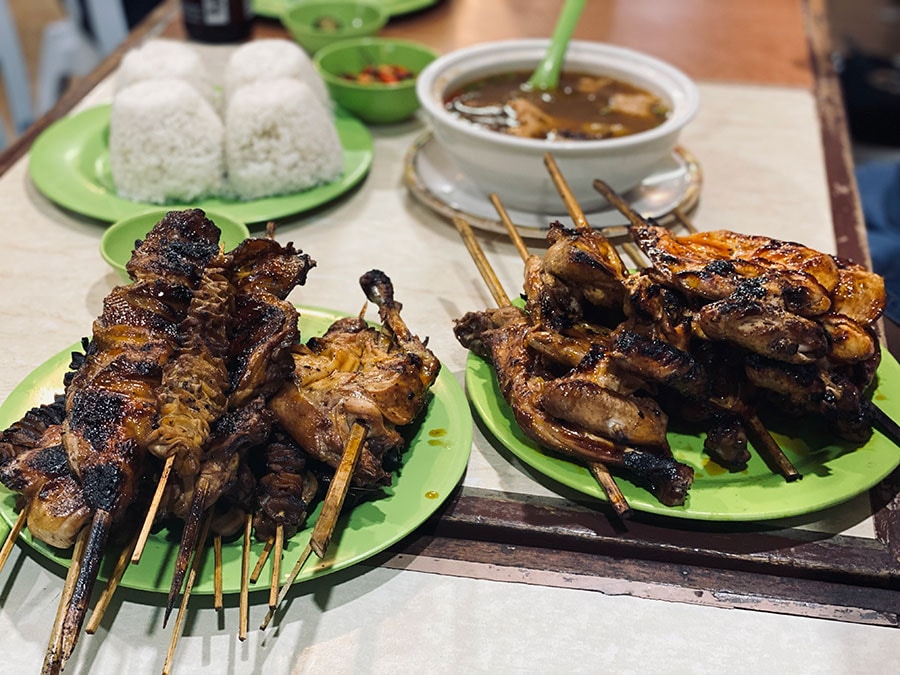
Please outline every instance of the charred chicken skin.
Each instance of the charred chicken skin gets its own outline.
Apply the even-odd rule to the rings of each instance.
[[[399,428],[410,423],[421,413],[427,401],[427,395],[439,372],[440,363],[423,341],[411,333],[400,315],[402,305],[394,299],[392,283],[382,271],[374,270],[362,276],[360,283],[368,298],[378,306],[382,329],[373,328],[360,317],[339,318],[324,334],[295,347],[293,354],[294,365],[292,377],[270,401],[270,406],[281,426],[313,458],[333,468],[338,467],[354,421],[365,423],[368,433],[353,480],[354,485],[361,487],[385,486],[390,480],[390,472],[384,463],[402,450],[405,444]]]
[[[557,417],[544,408],[543,399],[547,383],[554,381],[554,376],[545,369],[537,352],[529,348],[528,333],[535,329],[526,313],[517,307],[504,307],[497,309],[468,313],[456,322],[453,332],[462,345],[491,363],[497,376],[500,391],[510,407],[517,423],[525,434],[547,449],[587,462],[601,462],[608,466],[623,469],[649,488],[664,505],[675,505],[683,503],[693,478],[693,469],[679,463],[663,448],[644,449],[626,446]]]

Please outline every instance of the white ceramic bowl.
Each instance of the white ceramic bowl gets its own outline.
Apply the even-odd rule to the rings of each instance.
[[[546,140],[521,138],[489,130],[456,117],[443,108],[444,98],[460,86],[489,75],[518,70],[533,71],[546,49],[548,39],[515,39],[479,44],[451,52],[436,59],[421,72],[417,81],[417,93],[426,119],[435,137],[463,172],[479,185],[485,194],[496,193],[506,207],[534,212],[564,213],[565,209],[544,165],[544,154],[551,151],[568,185],[585,212],[602,208],[606,203],[593,187],[593,180],[599,177],[621,193],[633,188],[672,152],[684,127],[696,114],[699,104],[698,90],[692,80],[673,66],[643,53],[603,43],[576,41],[570,43],[563,66],[566,70],[614,77],[643,88],[660,97],[672,112],[664,123],[652,129],[627,136],[598,140]]]

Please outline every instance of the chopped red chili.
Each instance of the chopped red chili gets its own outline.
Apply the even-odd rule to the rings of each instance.
[[[355,81],[361,84],[395,84],[415,77],[414,73],[404,66],[395,64],[378,64],[366,66],[363,70],[356,74],[347,73],[343,75],[344,78]]]

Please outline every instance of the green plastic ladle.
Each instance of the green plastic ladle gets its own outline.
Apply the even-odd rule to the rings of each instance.
[[[546,53],[527,83],[531,89],[542,90],[552,90],[557,87],[564,57],[575,28],[586,4],[586,0],[565,0]]]

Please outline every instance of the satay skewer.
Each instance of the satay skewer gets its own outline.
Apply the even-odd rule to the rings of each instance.
[[[63,656],[64,646],[64,622],[68,608],[74,594],[76,585],[80,574],[81,562],[89,535],[89,531],[86,526],[79,532],[73,548],[69,569],[65,580],[50,636],[42,668],[42,675],[56,674],[62,671],[67,657]]]
[[[799,472],[755,413],[745,410],[731,410],[740,416],[749,430],[754,434],[757,448],[770,465],[789,482],[802,478],[802,474]],[[626,201],[607,184],[597,178],[593,183],[594,188],[600,193],[635,226],[644,226],[646,222]],[[677,218],[681,224],[690,230],[694,230],[693,226],[683,214],[679,212]],[[641,258],[636,258],[635,263],[640,262]]]
[[[31,502],[29,501],[23,505],[15,522],[9,532],[5,541],[0,549],[0,570],[1,572],[10,555],[16,540],[21,532],[26,523]]]
[[[631,515],[631,508],[621,490],[607,467],[600,462],[589,462],[588,467],[592,475],[605,494],[611,506],[620,518],[625,518]],[[516,228],[498,195],[492,193],[489,197],[497,212],[511,240],[519,253],[522,260],[526,262],[531,255],[520,233]],[[466,222],[463,226],[469,234],[463,235],[465,239],[472,232]],[[503,297],[504,304],[509,304],[508,298]],[[582,213],[581,221],[585,221]]]
[[[244,525],[242,544],[242,551],[241,578],[239,600],[239,627],[238,638],[242,641],[246,640],[249,622],[249,587],[250,565],[250,552],[252,532],[252,513],[247,513]]]
[[[213,541],[214,547],[214,609],[220,611],[224,608],[223,593],[222,551],[222,535],[216,534]]]
[[[265,630],[273,618],[277,609],[284,601],[294,581],[313,552],[320,558],[324,558],[331,541],[335,527],[348,491],[368,433],[367,427],[360,422],[354,422],[340,462],[328,488],[322,508],[313,529],[310,540],[282,586],[274,606],[270,607],[260,626],[260,630]]]
[[[185,524],[177,555],[163,620],[163,626],[165,627],[183,584],[188,569],[191,553],[195,551],[202,542],[199,536],[204,521],[203,515],[206,510],[208,487],[205,481],[198,480]]]
[[[163,675],[170,675],[175,652],[181,635],[188,602],[194,584],[201,565],[207,537],[212,516],[211,511],[204,520],[196,548],[193,553],[193,557],[175,623],[171,634],[170,641],[162,671]]]
[[[266,563],[274,545],[274,537],[267,539],[267,540],[261,553],[249,577],[250,583],[256,583]]]
[[[94,634],[98,628],[105,612],[128,566],[137,543],[138,537],[132,537],[128,545],[124,547],[119,556],[105,587],[99,595],[85,628],[86,634]]]
[[[166,486],[174,463],[175,455],[169,455],[165,461],[156,488],[140,531],[138,537],[131,560],[132,564],[138,564],[141,557],[154,522],[165,491]]]
[[[103,555],[103,550],[108,539],[112,524],[112,513],[105,509],[96,509],[88,526],[82,532],[87,534],[83,551],[78,563],[78,573],[71,596],[68,601],[61,629],[60,654],[61,668],[71,655],[78,641],[87,611],[91,595],[99,570]]]
[[[269,601],[269,608],[273,610],[277,603],[281,571],[281,565],[283,557],[284,531],[283,523],[278,523],[276,527],[272,557],[271,575]]]

